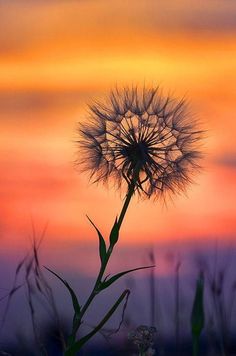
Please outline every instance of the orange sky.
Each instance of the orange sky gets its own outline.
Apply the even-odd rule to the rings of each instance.
[[[96,238],[85,217],[86,213],[107,233],[122,204],[120,196],[112,190],[108,191],[100,186],[88,185],[87,177],[74,171],[72,162],[76,148],[74,143],[76,122],[86,119],[86,103],[93,98],[102,97],[114,84],[160,84],[163,88],[180,96],[186,95],[190,101],[192,109],[208,131],[205,149],[204,171],[196,177],[196,185],[189,187],[188,196],[179,197],[166,208],[158,203],[133,201],[122,229],[121,243],[126,244],[205,238],[234,238],[236,230],[235,216],[236,210],[235,200],[236,158],[235,136],[236,126],[235,114],[236,84],[236,6],[234,1],[210,0],[199,2],[193,0],[141,1],[96,0],[60,1],[13,1],[0,3],[0,119],[1,184],[0,229],[4,243],[13,242],[17,245],[24,245],[31,230],[31,217],[39,228],[49,221],[47,240],[93,242]]]

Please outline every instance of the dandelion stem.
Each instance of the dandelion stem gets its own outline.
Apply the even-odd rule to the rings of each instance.
[[[119,217],[117,224],[119,229],[120,229],[122,223],[124,218],[130,202],[132,197],[134,193],[135,187],[135,182],[132,182],[129,187],[124,204]]]
[[[140,170],[140,165],[138,162],[134,168],[133,177],[131,181],[129,184],[127,193],[125,201],[117,223],[119,230],[123,221],[127,210],[132,197],[135,191],[135,187],[136,187],[139,174]]]
[[[81,310],[80,313],[76,326],[73,328],[72,335],[73,340],[75,341],[76,337],[76,335],[79,329],[82,322],[82,319],[87,310],[95,297],[101,290],[99,288],[101,284],[102,280],[104,274],[114,246],[110,245],[107,251],[106,260],[102,264],[97,278],[92,291],[84,305]],[[138,170],[136,167],[135,171],[134,178],[129,185],[128,190],[125,201],[118,220],[117,222],[118,230],[119,230],[121,226],[128,208],[130,202],[135,190],[137,176],[138,174]]]

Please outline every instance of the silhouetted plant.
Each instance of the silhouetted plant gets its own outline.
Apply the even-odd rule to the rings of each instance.
[[[197,281],[196,285],[196,289],[191,318],[192,335],[193,341],[193,356],[198,356],[199,354],[200,335],[204,327],[205,318],[204,307],[203,297],[204,295],[204,280],[203,275],[201,272],[200,275]]]
[[[102,234],[93,222],[88,218],[98,234],[99,241],[100,269],[92,291],[84,305],[81,305],[71,286],[56,273],[48,269],[52,273],[65,285],[69,292],[73,303],[74,313],[71,333],[67,341],[65,355],[70,356],[74,355],[82,348],[85,343],[99,331],[110,318],[122,302],[127,299],[131,291],[125,290],[98,325],[89,333],[77,340],[77,333],[82,324],[84,316],[93,300],[99,293],[107,288],[121,277],[130,272],[155,266],[141,267],[122,272],[110,277],[104,276],[108,262],[115,246],[118,241],[120,229],[132,197],[137,193],[144,198],[165,198],[168,193],[175,194],[184,191],[188,183],[192,181],[192,176],[199,167],[199,160],[201,156],[198,144],[203,132],[197,129],[197,124],[187,110],[187,103],[183,100],[178,100],[167,97],[163,97],[158,89],[151,89],[123,88],[125,89],[112,91],[106,103],[96,103],[90,106],[90,116],[87,123],[79,124],[78,131],[79,135],[78,144],[79,157],[76,163],[85,171],[89,171],[93,182],[106,182],[111,179],[120,187],[125,185],[127,190],[123,207],[120,214],[116,219],[110,233],[108,247]]]
[[[0,300],[6,299],[7,301],[0,327],[0,331],[4,328],[6,320],[13,297],[20,289],[24,288],[26,293],[26,301],[28,305],[31,320],[34,339],[34,347],[36,347],[41,355],[48,355],[42,335],[42,331],[37,320],[37,315],[36,300],[41,302],[47,310],[48,316],[52,317],[53,321],[53,327],[57,335],[57,340],[58,348],[64,349],[65,347],[64,333],[62,329],[62,325],[57,308],[53,291],[46,278],[42,269],[39,257],[39,249],[46,231],[46,226],[39,239],[36,239],[35,231],[33,225],[33,232],[32,245],[30,250],[22,259],[18,264],[16,268],[13,284],[9,292],[3,297]],[[21,340],[19,353],[30,354],[30,350],[31,346],[28,340],[24,340],[29,349],[27,352],[22,350],[24,349],[22,340]],[[43,332],[47,331],[44,328]],[[37,352],[35,349],[35,355]]]

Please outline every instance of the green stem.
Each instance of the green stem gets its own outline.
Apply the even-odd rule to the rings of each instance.
[[[129,290],[125,290],[113,306],[99,324],[88,334],[79,340],[74,343],[71,348],[66,351],[65,356],[72,356],[81,349],[83,345],[97,333],[105,324],[110,318],[119,306],[123,300],[129,296],[130,292]]]
[[[193,338],[193,356],[198,356],[199,352],[199,336],[194,335]]]
[[[106,261],[101,267],[96,281],[93,289],[90,295],[85,304],[82,308],[80,314],[80,320],[81,320],[88,308],[94,298],[99,292],[98,287],[101,282],[103,276],[108,262],[110,257],[110,253],[109,255],[108,253]]]
[[[94,298],[98,292],[97,288],[101,282],[103,276],[107,265],[109,260],[111,256],[112,250],[108,248],[107,254],[107,258],[105,263],[101,265],[99,273],[93,289],[87,301],[81,310],[80,317],[81,320],[83,316]],[[123,221],[127,210],[131,199],[133,194],[134,194],[135,184],[133,183],[134,184],[130,184],[126,198],[117,223],[120,230],[121,225]]]
[[[99,273],[93,289],[87,301],[81,310],[80,317],[81,320],[83,316],[94,298],[99,291],[97,290],[99,285],[101,282],[103,276],[110,257],[113,250],[109,248],[107,252],[107,257],[105,263],[101,265]],[[131,184],[129,187],[127,195],[117,223],[120,229],[122,223],[133,194],[134,192],[135,185]]]
[[[135,168],[133,173],[133,177],[131,181],[128,186],[128,189],[125,201],[122,209],[117,223],[120,230],[120,228],[126,213],[128,207],[132,197],[135,191],[135,189],[139,175],[140,171],[140,166],[138,163]]]
[[[100,270],[93,289],[86,302],[82,308],[78,319],[76,325],[73,329],[72,334],[71,336],[75,343],[76,335],[82,322],[82,319],[87,310],[95,297],[100,291],[99,288],[106,268],[111,255],[113,250],[113,246],[110,245],[108,249],[106,258],[105,262],[101,265]],[[118,226],[119,230],[121,226],[128,208],[130,202],[135,190],[135,181],[133,180],[130,184],[128,188],[128,190],[125,201],[117,222]]]
[[[127,210],[132,197],[134,193],[135,187],[135,182],[132,182],[129,186],[125,201],[122,209],[117,223],[120,230],[121,225],[123,221]]]

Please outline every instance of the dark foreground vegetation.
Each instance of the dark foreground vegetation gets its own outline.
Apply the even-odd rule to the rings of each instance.
[[[139,325],[147,323],[144,314],[148,312],[148,326],[155,326],[157,330],[152,348],[157,356],[236,356],[236,314],[235,305],[236,288],[234,252],[226,253],[223,259],[216,258],[216,251],[208,258],[198,253],[192,258],[195,265],[195,274],[187,280],[181,274],[183,261],[173,254],[171,259],[173,275],[164,284],[154,271],[148,272],[145,276],[145,301],[142,293],[144,289],[139,290],[140,280],[134,275],[125,281],[126,285],[134,296],[139,294],[139,303],[135,304],[133,299],[119,308],[119,318],[110,322],[109,326],[105,325],[99,333],[78,355],[98,356],[139,355],[137,348],[129,337],[130,332]],[[35,242],[31,252],[20,261],[16,268],[14,282],[11,289],[1,301],[2,315],[0,355],[25,356],[58,356],[63,355],[64,342],[70,331],[70,316],[58,309],[58,305],[65,300],[57,301],[60,296],[48,280],[47,272],[41,265],[39,255],[39,246]],[[13,335],[10,327],[8,317],[13,325],[15,321],[11,314],[11,309],[17,301],[23,291],[28,311],[27,319],[32,331],[31,336],[24,335],[24,320],[20,331]],[[194,306],[199,276],[204,280],[203,299],[203,309],[195,309],[195,319],[193,318]],[[193,337],[192,328],[199,325],[199,319],[202,327],[200,331],[198,350],[193,351]],[[48,315],[48,322],[40,322],[37,300],[41,300],[41,311],[43,307]],[[151,250],[146,257],[151,264],[156,263],[157,252]],[[86,327],[92,329],[93,325],[91,319]],[[111,302],[106,299],[105,308]],[[9,334],[9,340],[5,335]],[[19,314],[14,317],[19,318]]]

